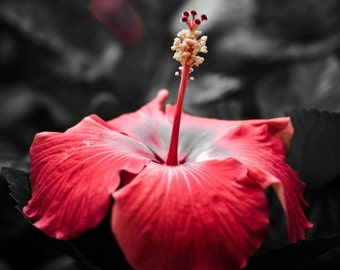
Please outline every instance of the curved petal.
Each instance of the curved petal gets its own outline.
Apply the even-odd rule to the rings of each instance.
[[[276,192],[286,213],[287,219],[288,237],[291,242],[304,239],[306,233],[312,226],[307,219],[303,211],[308,205],[303,198],[303,193],[305,184],[299,180],[297,174],[285,163],[284,144],[282,140],[276,137],[269,132],[267,125],[263,125],[253,126],[246,123],[239,126],[217,141],[211,147],[211,149],[217,149],[210,152],[210,158],[223,158],[230,156],[242,162],[248,169],[252,177],[258,180],[262,187],[266,188],[271,185]]]
[[[31,147],[31,172],[30,176],[32,187],[32,198],[24,209],[24,213],[33,221],[34,225],[50,236],[60,239],[68,239],[76,237],[87,229],[97,226],[107,213],[110,205],[111,195],[118,186],[120,181],[120,171],[124,170],[134,174],[140,172],[143,168],[154,156],[144,145],[126,136],[109,129],[105,122],[96,116],[91,116],[84,119],[77,125],[63,133],[51,132],[45,132],[37,134]]]
[[[268,130],[269,133],[280,139],[281,139],[284,144],[285,154],[289,151],[291,145],[291,141],[294,134],[294,128],[291,122],[290,117],[279,117],[281,118],[263,119],[250,120],[240,121],[236,121],[240,124],[250,124],[254,126],[263,126],[263,125],[267,126]]]
[[[260,245],[267,231],[268,225],[268,211],[265,197],[261,186],[253,179],[248,177],[247,169],[239,162],[231,158],[223,161],[217,160],[209,161],[193,164],[185,164],[174,167],[151,163],[128,185],[114,193],[115,201],[112,214],[112,229],[128,261],[137,270],[171,270],[175,269],[184,270],[203,269],[207,270],[238,269],[245,266],[248,259]]]
[[[170,138],[172,125],[172,121],[169,120],[164,113],[164,103],[169,94],[167,90],[160,90],[156,98],[135,112],[122,115],[119,117],[108,121],[108,124],[111,125],[112,129],[118,132],[124,133],[133,138],[144,143],[158,156],[160,160],[164,161],[166,160]]]

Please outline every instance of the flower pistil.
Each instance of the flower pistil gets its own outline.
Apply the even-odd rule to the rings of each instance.
[[[207,16],[203,14],[200,19],[196,18],[197,12],[193,9],[190,13],[186,11],[182,13],[182,22],[187,23],[188,29],[183,30],[178,33],[171,48],[175,52],[173,58],[182,64],[179,68],[180,72],[176,72],[175,75],[181,77],[176,106],[169,149],[166,164],[170,166],[174,166],[178,165],[178,146],[180,123],[183,104],[186,87],[188,80],[193,80],[193,76],[189,78],[189,74],[193,72],[193,66],[199,66],[205,59],[197,54],[202,53],[207,53],[207,49],[206,45],[207,37],[205,36],[200,37],[202,32],[197,30],[202,21],[207,20]]]

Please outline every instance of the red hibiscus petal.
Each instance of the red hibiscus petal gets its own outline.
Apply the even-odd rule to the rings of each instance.
[[[140,270],[207,269],[239,269],[245,266],[249,257],[258,249],[267,231],[268,225],[268,211],[265,197],[261,186],[255,180],[248,176],[247,169],[239,162],[231,158],[226,160],[216,160],[170,167],[150,162],[141,173],[137,175],[131,183],[114,193],[115,200],[112,215],[112,229],[129,263],[135,268]]]
[[[113,119],[108,122],[112,129],[125,134],[135,139],[144,143],[158,156],[160,160],[165,161],[167,155],[171,132],[172,125],[171,122],[164,113],[164,103],[169,94],[167,90],[160,90],[156,98],[135,112],[122,115],[120,117]]]
[[[312,226],[305,216],[303,210],[308,205],[303,198],[303,193],[305,184],[299,180],[297,173],[292,170],[285,162],[284,147],[283,141],[270,133],[267,125],[259,125],[255,127],[246,123],[237,127],[212,145],[210,149],[218,149],[215,151],[210,151],[210,158],[223,158],[230,156],[240,161],[249,169],[251,176],[259,181],[263,188],[267,188],[268,186],[272,185],[278,196],[286,213],[287,219],[288,237],[291,242],[304,239],[306,233]],[[276,131],[275,134],[280,131]]]
[[[63,133],[51,132],[45,132],[37,134],[31,148],[31,170],[32,198],[24,209],[24,213],[33,221],[34,225],[52,237],[60,239],[68,239],[76,237],[87,229],[97,226],[107,213],[111,202],[111,195],[120,183],[119,173],[123,170],[135,174],[140,172],[150,159],[154,159],[153,154],[142,144],[124,135],[111,130],[105,122],[96,116],[91,116],[86,118],[77,125]]]
[[[294,128],[290,120],[290,117],[279,117],[281,118],[263,119],[253,120],[249,120],[243,121],[243,124],[250,124],[256,126],[266,125],[268,128],[268,132],[274,135],[282,140],[284,144],[285,154],[289,151],[291,145],[291,141],[294,134]],[[241,125],[241,121],[237,121],[240,123]]]
[[[115,33],[124,40],[128,42],[134,42],[139,41],[142,37],[143,33],[143,29],[141,19],[139,15],[127,0],[90,0],[90,9],[94,15],[99,21],[107,26]]]

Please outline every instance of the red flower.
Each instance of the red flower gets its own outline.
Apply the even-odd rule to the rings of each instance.
[[[165,165],[174,109],[170,104],[163,110],[163,104],[168,94],[165,90],[159,92],[157,98],[136,112],[105,122],[94,115],[86,118],[77,125],[63,133],[45,132],[37,134],[31,149],[31,177],[33,196],[24,211],[37,227],[50,236],[60,239],[75,238],[88,229],[96,227],[108,212],[113,197],[114,202],[112,210],[112,230],[131,265],[138,269],[227,269],[238,269],[246,265],[247,260],[261,244],[268,228],[268,213],[263,189],[272,186],[278,194],[286,213],[289,238],[292,242],[303,238],[306,231],[310,226],[302,211],[306,205],[301,195],[304,187],[293,170],[285,163],[284,142],[276,136],[283,136],[289,142],[291,137],[289,117],[266,120],[240,121],[226,121],[182,115],[181,137],[179,143],[179,166]],[[116,190],[121,183],[123,188]]]
[[[294,242],[304,238],[304,234],[311,226],[302,211],[306,204],[302,196],[304,185],[298,178],[296,173],[285,163],[285,147],[287,151],[294,131],[289,118],[242,121],[227,121],[196,117],[181,112],[184,91],[191,65],[184,65],[181,71],[182,81],[177,106],[163,105],[169,93],[162,89],[156,98],[136,112],[124,115],[107,122],[94,115],[88,117],[64,133],[44,132],[36,135],[31,148],[31,170],[32,198],[24,209],[25,214],[33,221],[34,225],[52,237],[65,240],[77,237],[88,229],[96,227],[107,214],[111,207],[111,228],[129,263],[136,269],[156,270],[191,269],[213,270],[224,269],[239,269],[245,266],[249,257],[260,247],[269,226],[267,204],[263,189],[273,186],[286,213],[289,241]],[[181,132],[178,140],[179,122],[181,119]],[[203,61],[191,56],[190,60]],[[186,37],[185,42],[194,43]],[[200,43],[205,46],[204,38]],[[189,49],[197,48],[193,45]]]

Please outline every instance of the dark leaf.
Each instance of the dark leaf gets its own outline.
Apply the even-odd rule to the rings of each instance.
[[[27,205],[28,202],[31,197],[31,188],[29,180],[29,175],[28,173],[24,171],[11,168],[5,168],[7,167],[3,168],[2,169],[2,173],[5,178],[9,184],[11,191],[10,195],[14,198],[17,203],[18,203],[17,208],[22,212],[23,207]]]
[[[319,112],[318,110],[311,110],[309,111],[303,110],[292,112],[291,118],[295,131],[290,152],[288,156],[287,161],[294,169],[298,171],[301,179],[307,183],[308,188],[315,188],[323,186],[340,176],[340,113]]]
[[[119,247],[111,230],[110,229],[110,215],[108,215],[95,229],[91,229],[77,239],[72,240],[67,243],[72,245],[68,247],[68,254],[74,258],[79,261],[84,265],[91,265],[99,268],[105,270],[115,269],[126,270],[130,270],[132,269],[127,262],[124,255]]]
[[[339,198],[340,190],[340,177],[339,177],[333,181],[329,184],[320,188],[314,189],[307,189],[305,196],[309,203],[309,207],[307,210],[307,214],[309,219],[314,225],[307,235],[308,239],[314,239],[319,237],[328,236],[335,234],[340,234],[340,196]]]
[[[263,254],[256,255],[250,259],[248,266],[244,269],[249,270],[259,269],[264,270],[268,269],[283,270],[287,269],[292,270],[329,269],[340,269],[340,261],[338,260],[340,253],[340,235],[336,235],[328,238],[320,238],[315,240],[305,241],[299,243],[286,246],[280,249],[273,250]]]

